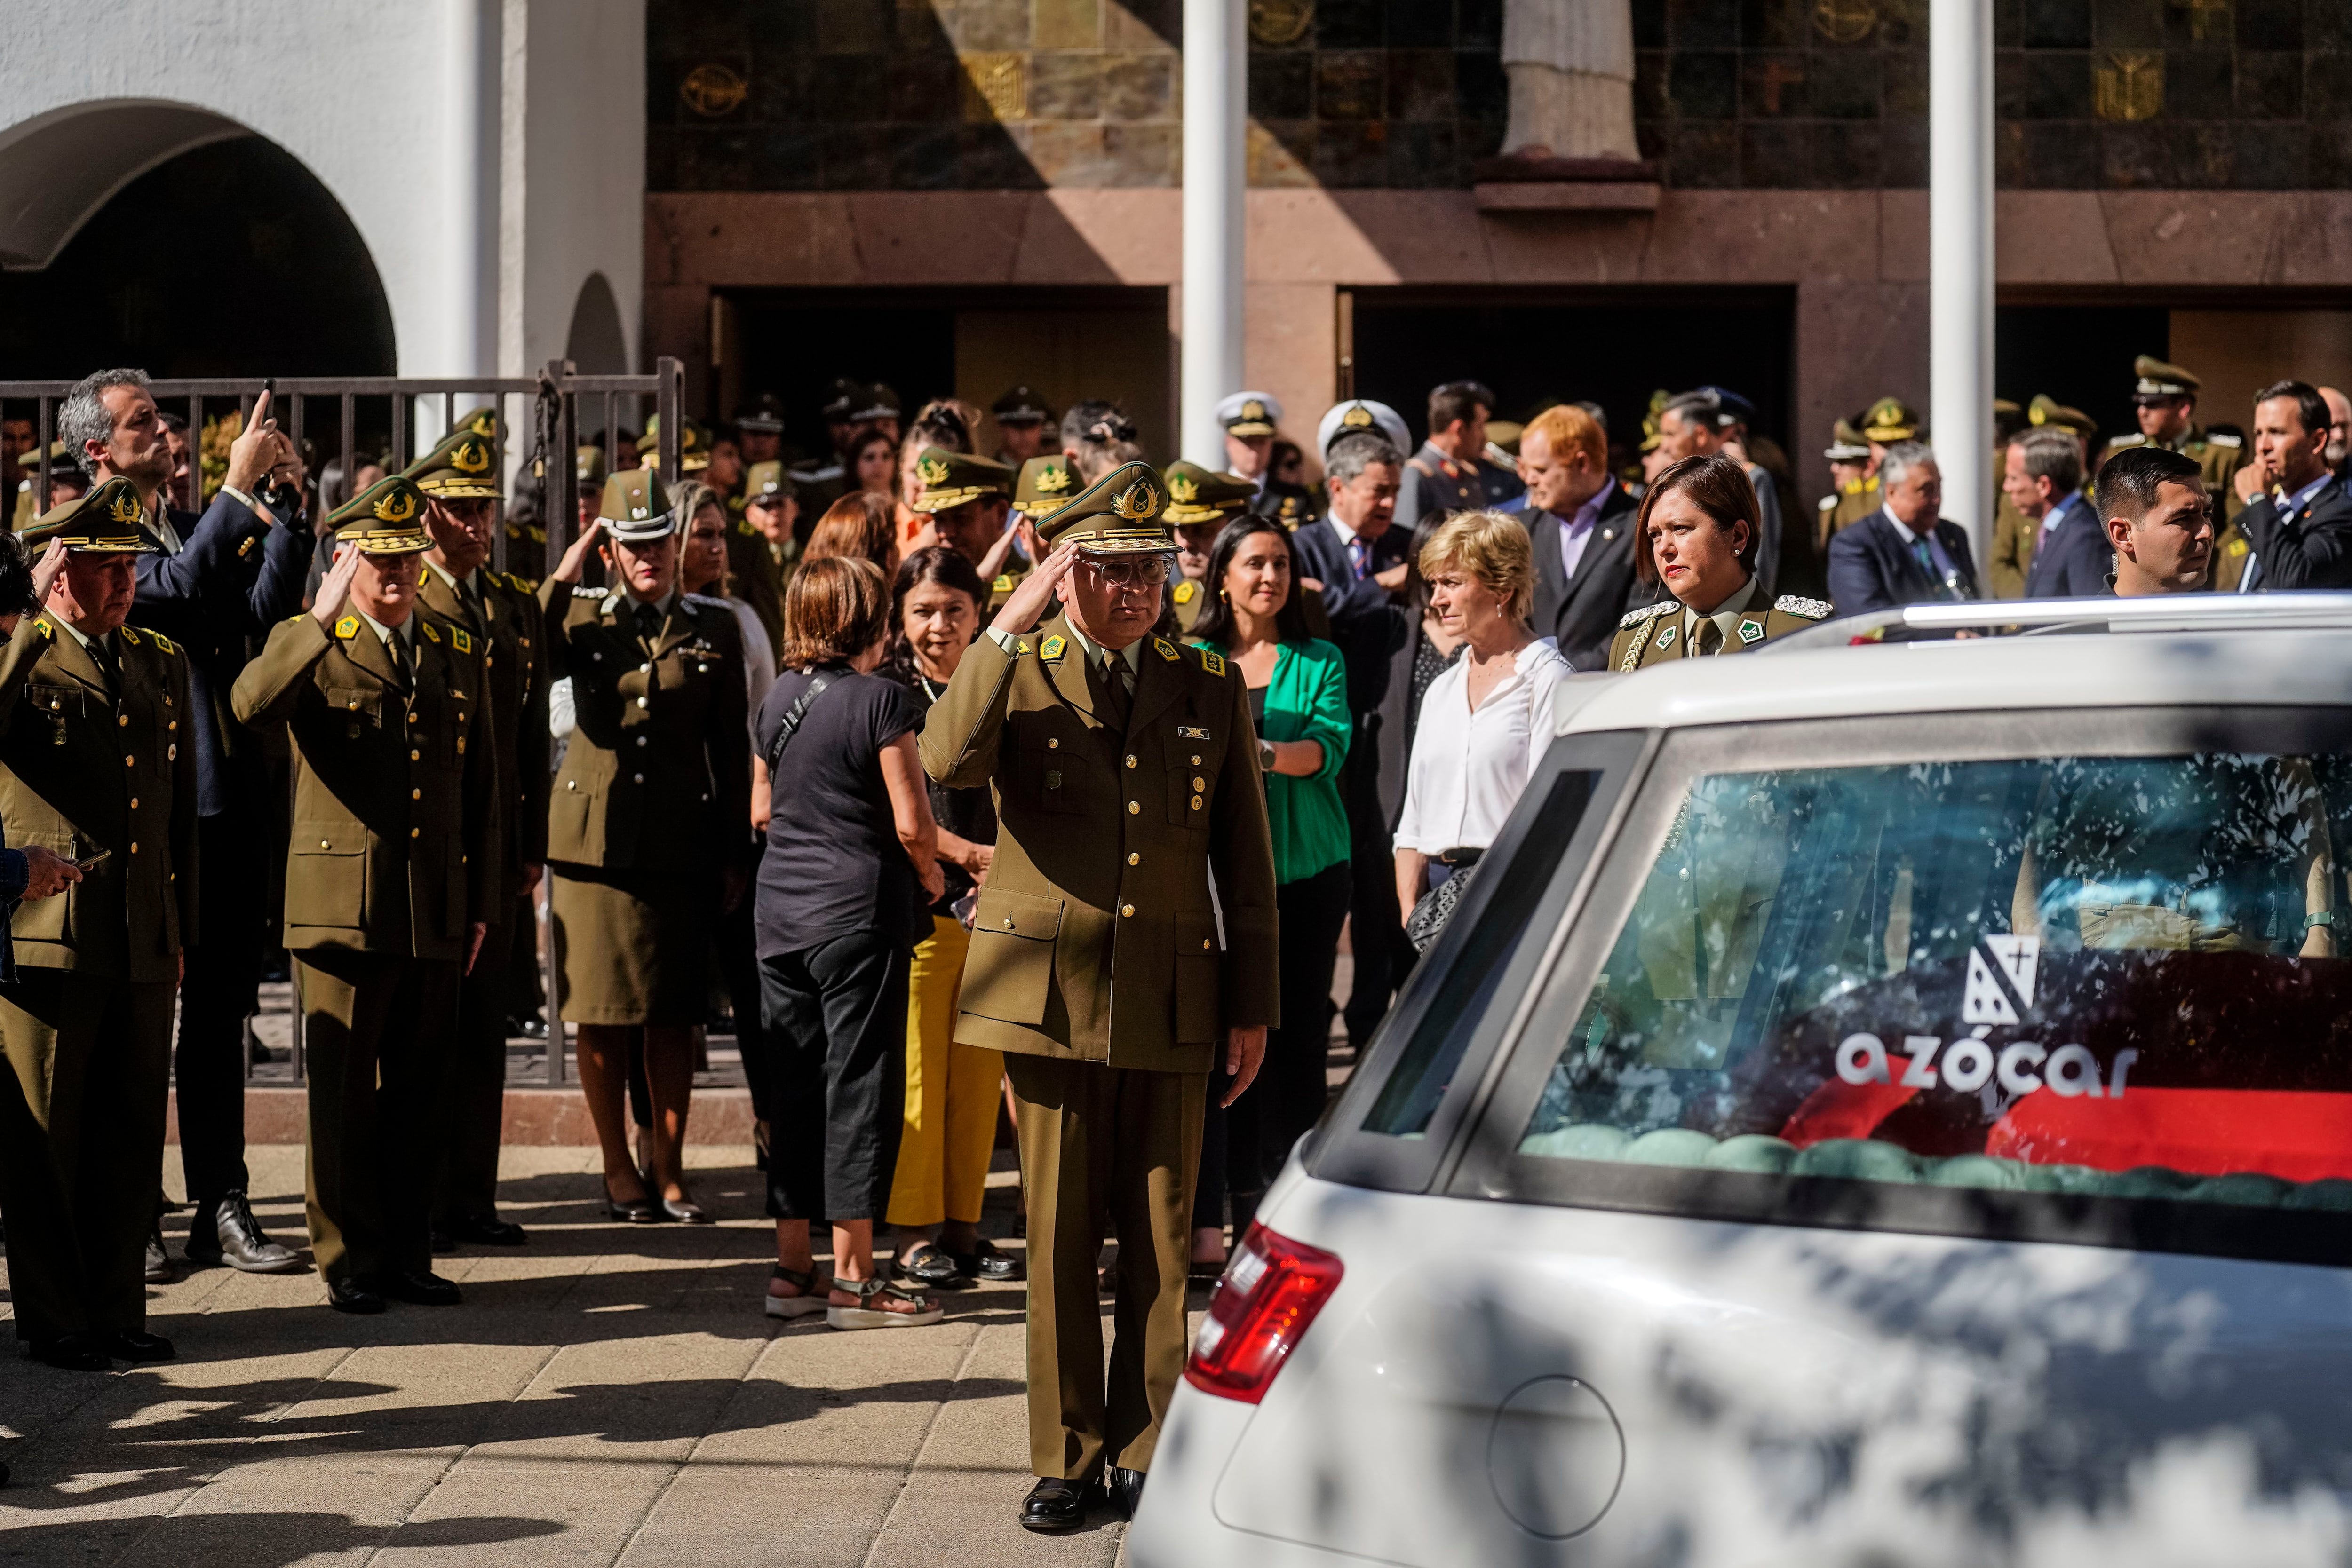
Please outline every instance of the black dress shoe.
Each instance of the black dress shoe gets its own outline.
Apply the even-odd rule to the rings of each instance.
[[[252,1210],[247,1193],[234,1188],[217,1199],[196,1206],[184,1249],[190,1261],[213,1266],[225,1266],[247,1272],[265,1273],[288,1271],[301,1266],[298,1254],[268,1237]]]
[[[962,1276],[985,1282],[1006,1282],[1023,1280],[1024,1270],[1019,1260],[999,1250],[988,1240],[981,1239],[971,1253],[947,1252],[947,1256]]]
[[[1020,1515],[1021,1527],[1037,1532],[1062,1533],[1081,1528],[1093,1488],[1082,1482],[1055,1478],[1039,1479],[1023,1503]]]
[[[457,1241],[469,1244],[505,1247],[518,1247],[526,1244],[528,1238],[522,1227],[490,1215],[457,1217],[446,1223],[446,1233]]]
[[[175,1352],[172,1342],[163,1336],[143,1333],[122,1333],[112,1336],[106,1347],[113,1358],[137,1363],[163,1362],[175,1359]]]
[[[334,1311],[357,1315],[381,1314],[387,1309],[383,1295],[356,1280],[328,1281],[329,1304]]]
[[[1113,1466],[1106,1469],[1103,1484],[1107,1499],[1115,1511],[1123,1519],[1132,1520],[1144,1488],[1147,1472]]]
[[[656,1224],[660,1218],[649,1196],[631,1200],[625,1200],[614,1197],[608,1180],[604,1188],[609,1218],[633,1224]]]
[[[29,1342],[26,1347],[27,1354],[49,1366],[64,1370],[106,1371],[110,1369],[111,1362],[104,1340],[98,1336],[80,1333],[68,1333],[47,1340]]]
[[[371,1288],[386,1297],[412,1304],[437,1306],[453,1306],[460,1303],[462,1296],[457,1283],[429,1271],[392,1270],[372,1276],[368,1281]]]
[[[659,1209],[670,1221],[692,1225],[709,1224],[713,1222],[708,1213],[690,1198],[678,1200],[661,1199]]]

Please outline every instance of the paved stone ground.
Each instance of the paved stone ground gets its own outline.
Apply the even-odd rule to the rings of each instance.
[[[1111,1564],[1120,1557],[1123,1526],[1105,1516],[1070,1538],[1030,1536],[1013,1522],[1027,1476],[1020,1286],[954,1292],[944,1322],[929,1328],[851,1334],[761,1315],[772,1238],[748,1148],[693,1150],[696,1195],[723,1220],[711,1228],[616,1226],[604,1219],[593,1149],[509,1149],[501,1199],[533,1238],[521,1250],[475,1249],[440,1263],[467,1293],[458,1309],[401,1307],[372,1320],[329,1312],[315,1274],[263,1278],[203,1270],[152,1292],[151,1327],[175,1339],[181,1360],[106,1375],[51,1371],[0,1352],[0,1454],[16,1472],[0,1497],[0,1563],[234,1568],[333,1563],[663,1564]],[[257,1207],[281,1239],[300,1237],[301,1149],[272,1145],[252,1151]],[[987,1228],[1002,1230],[1013,1192],[995,1186]]]

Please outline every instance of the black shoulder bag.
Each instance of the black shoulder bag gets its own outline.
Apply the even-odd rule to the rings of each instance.
[[[772,791],[776,788],[780,776],[780,764],[785,750],[803,721],[807,711],[842,672],[834,668],[821,668],[814,673],[809,685],[782,716],[777,733],[770,743],[765,755]]]

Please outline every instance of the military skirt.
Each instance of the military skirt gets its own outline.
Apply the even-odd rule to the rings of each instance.
[[[688,1026],[704,1022],[709,1014],[708,964],[719,894],[713,877],[674,871],[611,870],[558,862],[551,865],[553,939],[562,1019],[576,1024],[624,1026]]]

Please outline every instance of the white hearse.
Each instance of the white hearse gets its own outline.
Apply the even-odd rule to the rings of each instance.
[[[2340,1564],[2352,1559],[2352,595],[1923,609],[1822,625],[1753,654],[1570,684],[1549,758],[1331,1113],[1295,1155],[1211,1301],[1129,1542],[1138,1568],[1328,1568],[1349,1563],[1717,1568],[1751,1565]]]

